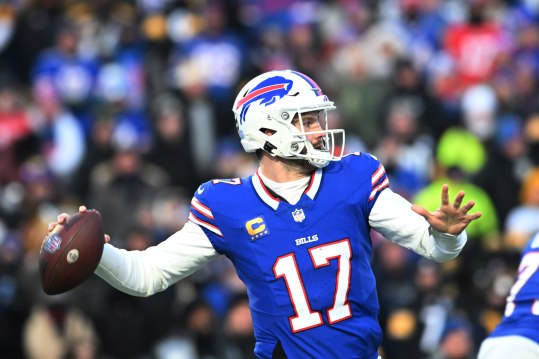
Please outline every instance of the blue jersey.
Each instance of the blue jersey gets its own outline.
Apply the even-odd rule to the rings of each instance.
[[[518,335],[523,336],[535,341],[539,344],[539,234],[536,234],[528,243],[524,249],[518,270],[517,280],[512,287],[508,298],[504,317],[501,322],[490,335],[490,337],[495,337],[511,335]]]
[[[382,335],[378,322],[379,307],[374,278],[370,264],[372,247],[368,220],[369,214],[380,192],[389,185],[383,166],[370,155],[356,153],[313,173],[309,184],[298,203],[293,205],[279,198],[268,189],[257,174],[240,179],[214,180],[203,184],[197,191],[192,201],[190,220],[200,225],[217,251],[227,256],[234,264],[238,275],[247,287],[256,340],[255,353],[259,358],[271,358],[278,341],[289,358],[357,358],[376,359]]]

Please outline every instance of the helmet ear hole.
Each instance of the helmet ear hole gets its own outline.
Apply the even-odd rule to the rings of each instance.
[[[261,128],[258,130],[268,136],[271,136],[277,132],[278,131],[266,128]]]

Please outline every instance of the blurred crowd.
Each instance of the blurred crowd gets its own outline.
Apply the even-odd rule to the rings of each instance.
[[[201,182],[214,178],[242,177],[256,169],[256,159],[243,153],[237,137],[231,107],[237,91],[250,78],[267,70],[293,68],[314,78],[339,109],[330,113],[333,127],[347,129],[346,152],[363,151],[376,155],[388,171],[392,190],[433,211],[439,204],[441,183],[449,183],[451,197],[462,188],[484,216],[468,228],[469,241],[460,257],[443,265],[429,262],[373,233],[374,266],[381,305],[380,319],[385,336],[381,352],[384,359],[474,359],[479,344],[500,320],[506,297],[516,271],[520,248],[539,227],[539,0],[184,0],[6,0],[0,1],[0,358],[58,359],[69,358],[252,359],[254,340],[245,290],[227,259],[220,259],[173,287],[148,299],[125,296],[94,276],[75,290],[58,296],[45,296],[39,283],[38,254],[49,223],[61,212],[74,213],[80,203],[99,210],[115,246],[137,250],[159,243],[185,224],[192,194]]]

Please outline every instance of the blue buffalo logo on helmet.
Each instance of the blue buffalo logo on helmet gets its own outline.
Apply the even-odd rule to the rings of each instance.
[[[238,102],[235,109],[236,110],[243,106],[240,115],[240,124],[245,120],[245,115],[251,104],[257,101],[261,101],[260,104],[266,106],[273,104],[276,100],[281,98],[288,94],[292,86],[293,81],[280,76],[274,76],[263,81],[252,89],[240,100]]]

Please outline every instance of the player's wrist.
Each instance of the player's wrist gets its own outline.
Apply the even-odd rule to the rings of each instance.
[[[456,248],[462,248],[467,240],[467,236],[464,230],[459,234],[453,234],[439,231],[431,227],[430,226],[429,231],[437,245],[439,247],[453,251]]]

